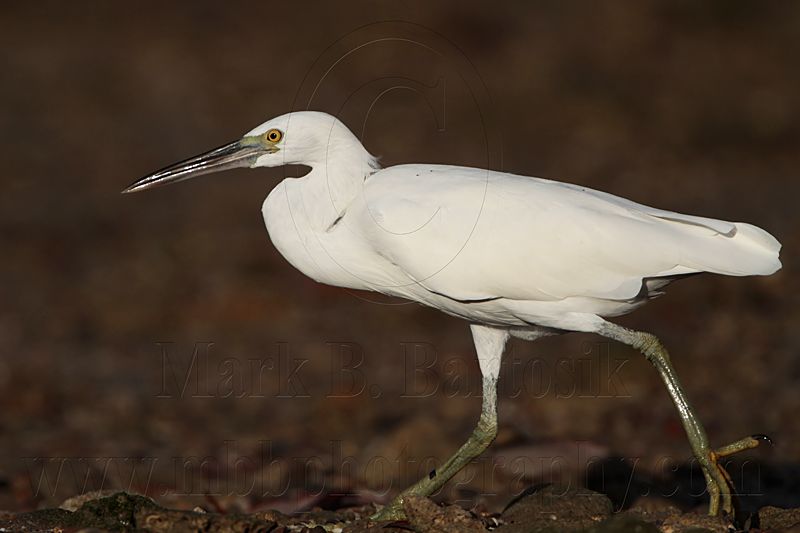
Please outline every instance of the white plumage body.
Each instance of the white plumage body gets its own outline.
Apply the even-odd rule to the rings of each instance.
[[[602,192],[553,181],[465,167],[411,164],[391,167],[357,177],[360,185],[349,200],[332,200],[325,175],[336,169],[330,164],[301,178],[289,178],[277,186],[264,203],[263,215],[273,243],[292,265],[319,282],[348,288],[370,290],[414,300],[468,320],[500,326],[541,326],[560,329],[583,329],[574,323],[591,316],[618,316],[637,308],[674,277],[703,271],[731,275],[767,275],[779,269],[779,243],[766,232],[752,225],[691,216],[655,209]]]

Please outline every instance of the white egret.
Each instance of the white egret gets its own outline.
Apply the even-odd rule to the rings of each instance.
[[[637,348],[655,366],[678,410],[694,454],[702,468],[710,497],[709,513],[733,510],[730,478],[718,461],[721,457],[758,445],[759,436],[748,437],[720,449],[713,449],[676,376],[665,348],[653,334],[627,329],[605,320],[635,310],[676,278],[702,272],[736,276],[769,275],[780,269],[779,242],[764,230],[749,224],[704,218],[656,209],[599,191],[560,182],[465,167],[408,163],[383,169],[345,125],[328,114],[306,111],[286,114],[263,123],[237,141],[166,168],[135,182],[122,192],[134,192],[233,167],[272,167],[295,163],[312,168],[303,177],[283,179],[264,200],[262,212],[272,243],[293,266],[318,282],[336,286],[374,291],[415,301],[469,321],[483,378],[483,403],[479,422],[466,443],[442,466],[403,492],[378,514],[378,518],[401,518],[403,499],[409,494],[430,495],[490,445],[497,432],[496,389],[501,359],[507,340],[512,336],[529,340],[565,332],[592,332]]]

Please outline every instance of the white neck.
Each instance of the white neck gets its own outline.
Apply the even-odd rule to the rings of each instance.
[[[307,207],[304,211],[315,229],[323,231],[329,229],[339,218],[343,216],[352,200],[360,193],[366,179],[380,167],[377,162],[358,141],[344,145],[331,146],[324,159],[306,162],[313,169],[308,174],[293,181],[302,198],[303,204]]]

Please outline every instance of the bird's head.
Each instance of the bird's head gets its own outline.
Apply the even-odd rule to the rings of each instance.
[[[193,178],[202,175],[239,167],[272,167],[290,164],[300,164],[312,167],[329,164],[333,161],[354,160],[363,164],[368,168],[377,168],[376,160],[366,150],[355,135],[341,121],[323,112],[302,111],[285,114],[267,121],[245,134],[242,138],[202,154],[171,165],[138,180],[121,192],[125,193],[136,192]]]

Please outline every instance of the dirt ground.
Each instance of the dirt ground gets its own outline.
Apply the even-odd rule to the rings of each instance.
[[[405,520],[379,521],[370,518],[375,506],[363,506],[334,511],[318,510],[290,515],[273,510],[250,514],[209,512],[200,507],[187,511],[165,509],[149,498],[126,493],[88,494],[68,500],[60,508],[21,513],[0,515],[0,528],[4,531],[80,530],[85,531],[134,531],[192,533],[197,531],[232,532],[366,533],[415,531],[421,533],[477,533],[489,531],[500,533],[657,533],[661,532],[692,533],[726,533],[745,527],[750,531],[796,531],[800,526],[800,510],[765,507],[740,524],[729,518],[713,517],[700,513],[683,513],[675,507],[639,506],[615,513],[612,501],[605,495],[587,490],[550,485],[524,491],[499,514],[478,510],[468,511],[457,505],[438,505],[429,499],[417,496],[411,497],[404,504]]]
[[[130,182],[162,166],[228,142],[268,118],[295,109],[314,108],[339,115],[385,165],[425,162],[473,165],[569,181],[666,209],[758,224],[783,242],[783,271],[766,278],[694,277],[669,286],[668,294],[618,322],[660,335],[715,446],[755,433],[769,434],[776,444],[735,457],[729,468],[741,500],[737,527],[791,528],[793,515],[779,510],[800,507],[800,356],[800,231],[800,71],[796,52],[800,33],[799,2],[692,1],[447,3],[359,2],[209,2],[16,2],[0,6],[0,162],[0,506],[6,517],[78,528],[157,528],[168,508],[170,520],[230,523],[230,516],[244,516],[252,531],[290,531],[342,523],[363,532],[365,516],[448,457],[469,434],[480,410],[480,379],[467,324],[421,306],[315,284],[288,265],[269,242],[259,213],[262,200],[278,180],[303,169],[240,170],[136,196],[118,195]],[[702,522],[705,491],[675,410],[653,369],[637,353],[591,336],[572,334],[529,343],[513,341],[501,375],[498,439],[491,448],[432,499],[415,502],[406,530],[459,530],[538,531],[531,516],[556,516],[557,530],[616,527],[628,519],[673,532],[683,511],[708,530],[728,524]],[[153,500],[124,497],[135,522],[96,522],[98,504],[77,514],[31,515],[93,490],[137,494]],[[533,487],[550,484],[597,495],[600,511],[575,512],[582,496],[563,496],[558,513],[533,495],[523,497],[531,514],[512,522],[510,503]]]

